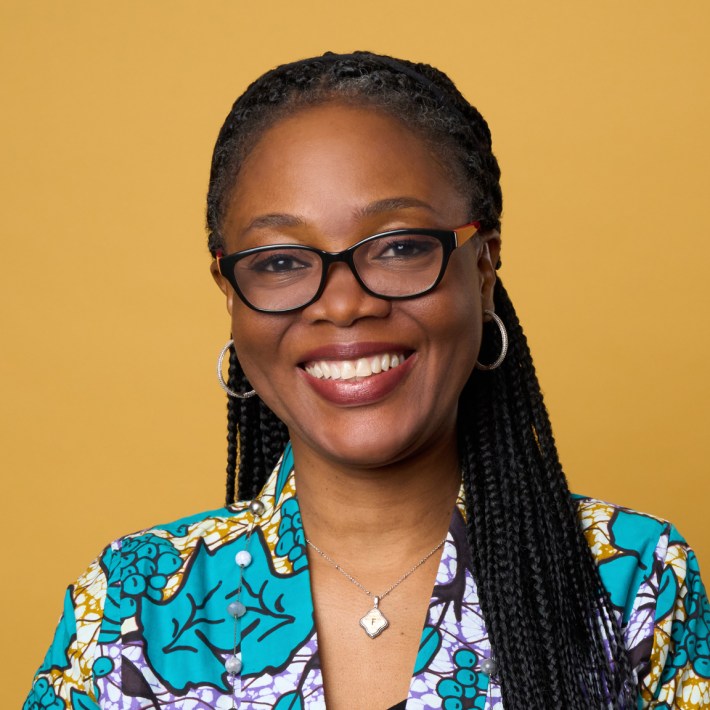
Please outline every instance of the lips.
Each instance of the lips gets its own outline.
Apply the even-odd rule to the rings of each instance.
[[[385,343],[350,343],[322,347],[308,353],[301,363],[299,368],[307,384],[323,398],[335,404],[350,406],[371,404],[389,395],[406,377],[411,370],[416,360],[416,352],[399,344]]]

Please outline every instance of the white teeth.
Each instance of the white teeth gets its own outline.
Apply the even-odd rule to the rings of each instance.
[[[340,370],[340,375],[341,379],[345,380],[354,378],[356,375],[356,371],[355,367],[352,362],[348,361],[343,361]]]
[[[387,371],[400,365],[405,362],[405,355],[401,353],[385,353],[367,358],[361,358],[354,360],[320,361],[308,363],[305,367],[306,372],[310,375],[319,379],[348,380],[356,378],[364,378]]]
[[[370,364],[366,358],[362,358],[357,361],[356,370],[356,376],[361,377],[367,377],[372,374],[372,370]]]

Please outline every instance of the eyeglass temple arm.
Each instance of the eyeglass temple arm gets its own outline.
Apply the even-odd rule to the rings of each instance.
[[[456,246],[460,247],[472,238],[478,231],[480,227],[480,222],[472,222],[455,230],[456,240]]]

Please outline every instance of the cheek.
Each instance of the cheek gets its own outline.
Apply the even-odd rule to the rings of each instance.
[[[247,307],[236,298],[232,312],[232,334],[239,361],[251,385],[259,392],[267,393],[273,380],[273,364],[278,356],[279,349],[288,316],[277,316],[259,313]]]
[[[461,297],[455,307],[450,308],[442,327],[441,340],[447,348],[450,355],[451,377],[459,388],[463,387],[475,365],[480,349],[482,333],[482,320],[478,297]]]
[[[434,417],[439,416],[448,418],[450,412],[456,410],[459,397],[475,366],[481,342],[482,322],[479,295],[472,289],[458,291],[454,298],[453,293],[443,292],[436,296],[442,296],[431,303],[429,309],[423,302],[417,312],[410,311],[424,337],[424,345],[420,360],[422,366],[420,383],[426,391],[418,394],[425,397]]]
[[[480,347],[482,332],[482,305],[479,273],[473,260],[463,259],[456,261],[452,262],[444,280],[435,293],[438,298],[437,307],[431,322],[434,335],[433,340],[442,344],[451,352],[452,359],[458,361],[462,367],[471,369],[475,363]]]

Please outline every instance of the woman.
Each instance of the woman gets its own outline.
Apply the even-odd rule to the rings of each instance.
[[[213,276],[226,297],[232,335],[219,360],[229,351],[228,460],[227,507],[128,536],[113,543],[67,593],[64,617],[25,708],[317,708],[507,708],[706,707],[710,704],[707,603],[694,554],[672,526],[658,519],[568,493],[523,331],[495,270],[499,265],[502,199],[488,125],[444,74],[430,67],[367,53],[318,57],[277,68],[257,80],[236,102],[220,133],[213,156],[207,215]]]

